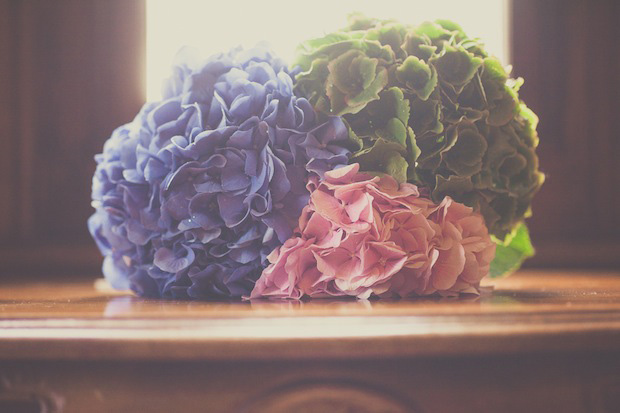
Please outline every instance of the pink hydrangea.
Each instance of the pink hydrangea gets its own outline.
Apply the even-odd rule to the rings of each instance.
[[[462,292],[478,293],[480,280],[487,275],[496,250],[482,217],[470,208],[447,197],[439,205],[421,195],[416,186],[408,183],[399,185],[391,176],[378,177],[359,172],[359,164],[353,164],[327,173],[323,183],[311,182],[309,187],[312,191],[310,202],[304,209],[295,235],[268,256],[271,264],[264,270],[251,294],[251,298],[270,297],[298,299],[302,297],[353,296],[365,299],[374,294],[381,296],[405,296],[434,294],[455,295]]]

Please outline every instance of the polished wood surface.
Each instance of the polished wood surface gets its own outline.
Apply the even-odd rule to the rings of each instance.
[[[620,273],[540,271],[523,271],[506,279],[487,281],[482,295],[450,299],[428,298],[424,299],[360,301],[350,300],[199,302],[143,300],[125,292],[112,291],[100,280],[10,281],[0,286],[0,411],[15,412],[205,412],[464,412],[491,413],[544,412],[583,413],[620,411]]]
[[[166,301],[141,299],[128,293],[111,291],[102,280],[6,283],[0,289],[0,359],[193,359],[224,360],[228,359],[311,358],[401,357],[439,355],[512,354],[532,352],[620,351],[620,273],[524,271],[508,278],[487,281],[481,296],[366,301],[348,300],[210,302]]]

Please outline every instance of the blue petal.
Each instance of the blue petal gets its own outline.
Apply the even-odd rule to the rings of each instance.
[[[181,253],[177,254],[168,248],[160,248],[155,252],[154,259],[154,264],[163,271],[172,273],[176,273],[188,267],[194,261],[195,255],[194,251],[190,248],[183,246],[184,247],[178,251]]]

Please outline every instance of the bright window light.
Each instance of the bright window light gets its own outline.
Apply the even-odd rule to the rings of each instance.
[[[508,64],[508,0],[408,0],[376,0],[372,1],[352,0],[308,0],[306,8],[301,0],[295,2],[276,0],[240,1],[231,0],[214,2],[203,0],[147,0],[147,100],[151,101],[161,99],[161,81],[169,75],[171,63],[176,52],[183,46],[193,47],[206,57],[212,54],[226,51],[235,46],[251,47],[262,40],[268,41],[275,52],[288,62],[292,61],[297,44],[306,39],[318,37],[342,27],[346,24],[347,15],[353,12],[361,12],[368,16],[384,19],[393,18],[408,24],[417,24],[427,20],[448,19],[459,23],[468,35],[482,39],[490,52]]]

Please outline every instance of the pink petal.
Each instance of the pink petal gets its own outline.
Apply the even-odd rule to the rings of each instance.
[[[463,248],[460,244],[454,244],[454,247],[447,250],[439,250],[439,256],[432,270],[433,274],[433,279],[432,283],[434,288],[438,290],[447,290],[453,285],[463,270],[465,263],[465,252]]]
[[[354,163],[349,165],[341,167],[325,173],[325,181],[329,183],[337,183],[350,182],[354,175],[358,173],[359,169],[359,164]]]

